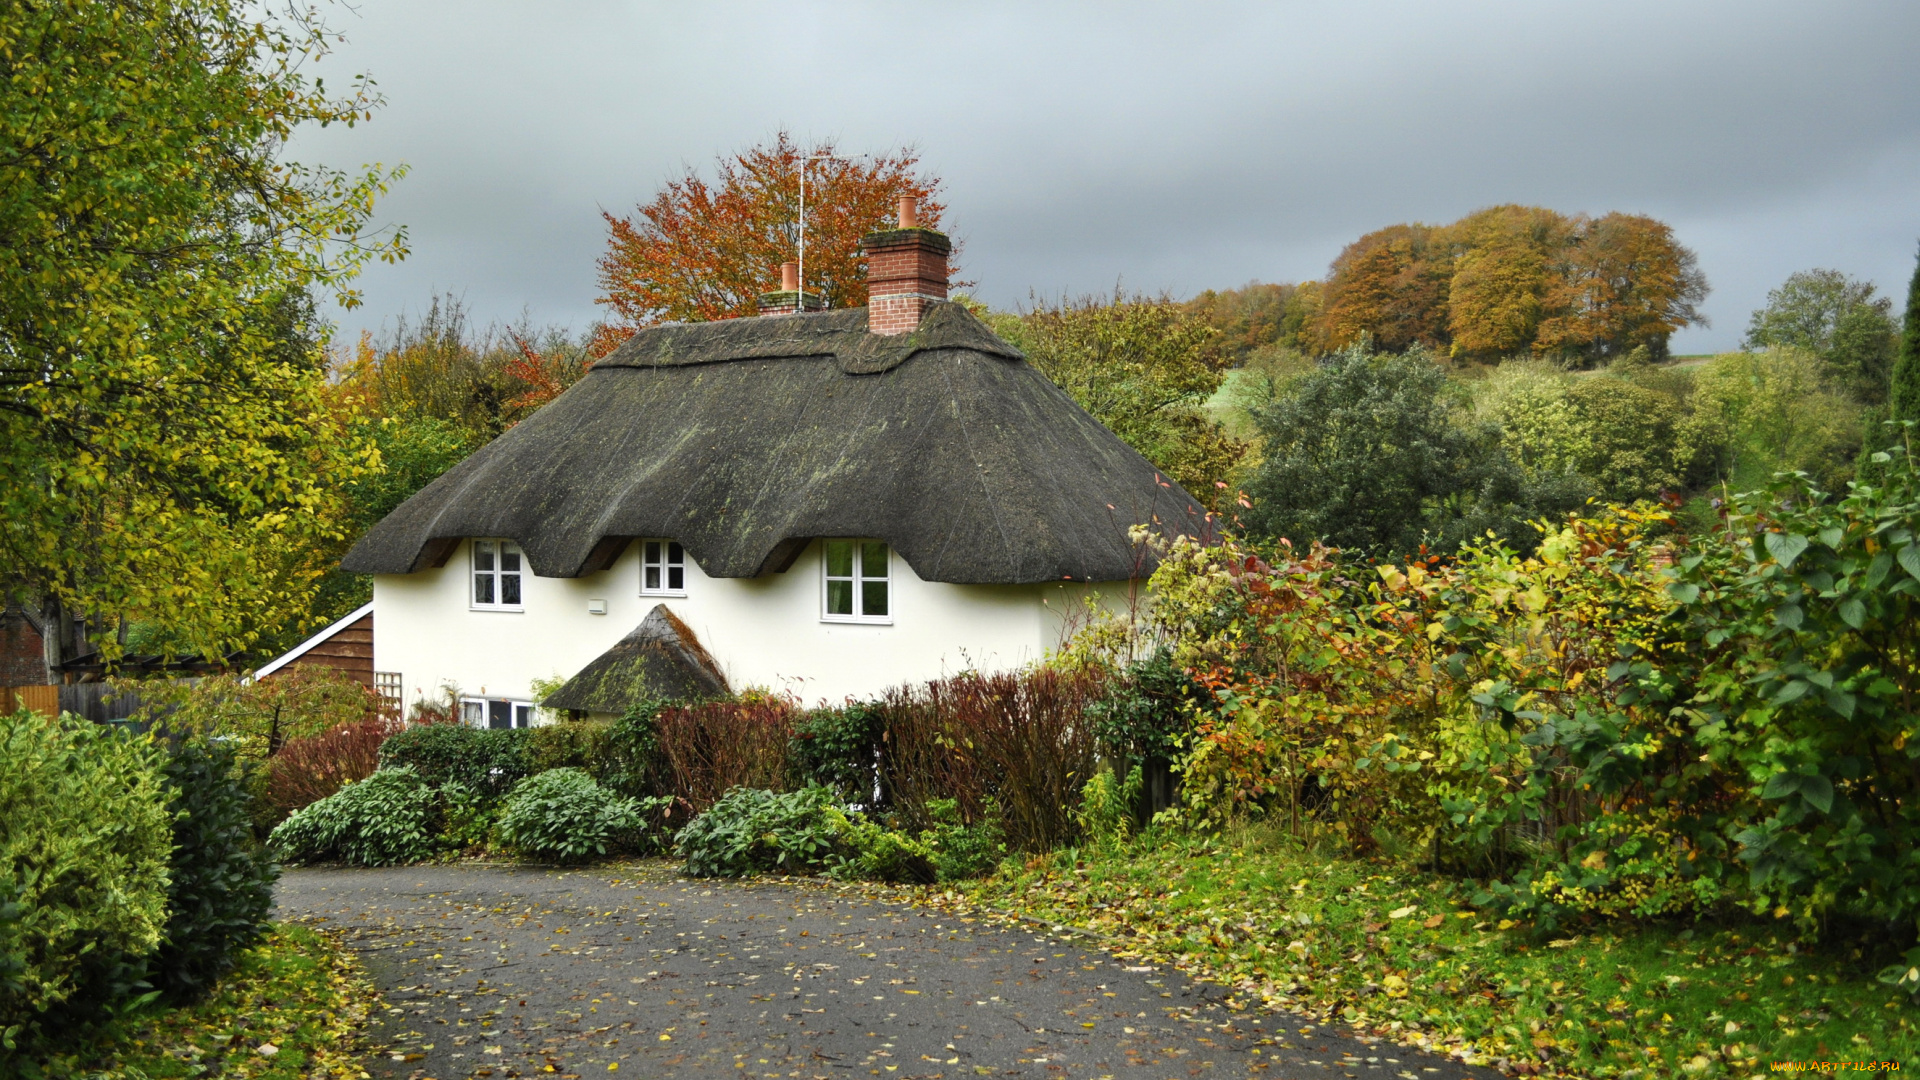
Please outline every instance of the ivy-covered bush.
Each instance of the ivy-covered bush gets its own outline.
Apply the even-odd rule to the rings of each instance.
[[[335,860],[361,866],[381,866],[421,862],[439,852],[439,800],[433,788],[410,766],[379,770],[372,775],[294,813],[273,830],[270,842],[288,861],[307,862]]]
[[[883,730],[881,713],[875,707],[861,703],[851,703],[841,708],[819,708],[802,714],[794,721],[788,757],[789,767],[799,785],[820,785],[831,789],[849,805],[870,805],[874,801],[879,782],[878,775]]]
[[[617,853],[647,854],[659,848],[661,836],[648,825],[672,800],[662,797],[635,799],[618,795],[597,784],[583,769],[559,767],[522,780],[508,797],[498,824],[498,835],[505,849],[523,858],[554,863],[578,863]]]
[[[1108,753],[1138,763],[1177,759],[1198,711],[1211,705],[1210,695],[1173,661],[1172,648],[1163,643],[1144,659],[1129,664],[1103,686],[1101,695],[1087,705],[1087,714],[1102,745]]]
[[[685,872],[694,877],[739,877],[759,871],[806,873],[827,869],[857,852],[852,843],[853,823],[828,788],[813,786],[782,794],[763,789],[735,787],[675,835],[675,851],[685,859]]]
[[[533,772],[527,751],[535,729],[481,729],[455,723],[413,724],[385,740],[380,749],[380,768],[410,767],[422,781],[435,788],[458,782],[490,803],[503,797],[521,780]]]
[[[153,984],[176,1002],[196,998],[232,968],[240,952],[259,940],[267,927],[277,869],[270,856],[253,835],[249,793],[242,779],[235,746],[225,741],[183,739],[173,747],[163,773],[171,799],[173,849],[167,893],[168,917],[162,945],[153,962]]]
[[[663,795],[675,790],[661,749],[657,726],[658,714],[671,703],[663,699],[648,699],[632,704],[623,715],[609,725],[606,739],[597,759],[585,765],[597,782],[620,794],[632,797]]]
[[[69,713],[54,720],[25,710],[0,717],[0,884],[0,1042],[30,1045],[39,1033],[123,999],[135,990],[165,932],[168,872],[173,836],[162,773],[163,753],[150,739],[101,727]]]
[[[1091,777],[1081,790],[1079,810],[1076,815],[1084,839],[1097,844],[1123,840],[1131,833],[1134,822],[1134,807],[1138,803],[1143,782],[1143,770],[1135,764],[1124,780],[1117,780],[1113,768],[1102,768]]]

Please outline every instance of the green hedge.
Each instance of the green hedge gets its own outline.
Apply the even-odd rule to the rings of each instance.
[[[173,842],[168,792],[162,777],[163,752],[148,738],[120,733],[69,714],[54,720],[25,710],[0,718],[0,879],[0,1034],[8,1045],[32,1040],[38,1028],[88,1014],[135,991],[166,930],[169,863]]]
[[[251,798],[232,743],[184,740],[175,745],[163,772],[171,798],[173,854],[167,895],[168,919],[161,948],[153,963],[154,984],[176,1002],[190,1000],[206,992],[266,930],[277,869],[267,851],[253,838]]]
[[[487,803],[500,800],[520,781],[536,771],[529,751],[537,729],[479,729],[457,724],[435,724],[410,727],[388,738],[380,748],[380,765],[383,770],[407,766],[426,784],[437,789],[455,782],[475,792]]]

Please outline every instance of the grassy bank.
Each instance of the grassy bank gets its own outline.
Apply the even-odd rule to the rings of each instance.
[[[1471,886],[1390,863],[1317,857],[1270,833],[1247,831],[1211,838],[1157,835],[1125,846],[1062,852],[969,886],[965,902],[1089,929],[1112,939],[1128,954],[1202,973],[1277,1004],[1513,1072],[1632,1078],[1766,1076],[1775,1061],[1920,1061],[1920,1034],[1906,993],[1875,982],[1872,958],[1849,944],[1803,949],[1786,924],[1755,920],[1716,923],[1602,924],[1550,938],[1470,907]]]
[[[99,1075],[157,1080],[214,1076],[239,1080],[302,1080],[307,1077],[358,1080],[363,1076],[353,1037],[379,999],[347,954],[327,938],[304,927],[282,924],[243,956],[239,964],[206,999],[194,1005],[148,1012],[118,1021],[69,1054],[45,1065],[50,1076]]]

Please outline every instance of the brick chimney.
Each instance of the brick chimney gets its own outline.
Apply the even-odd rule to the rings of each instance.
[[[780,268],[781,286],[778,291],[761,294],[758,298],[760,315],[790,315],[802,310],[817,310],[822,306],[818,296],[802,292],[799,286],[797,263],[789,261],[782,263]]]
[[[899,200],[899,228],[866,234],[861,245],[867,255],[869,332],[879,335],[897,335],[914,331],[931,303],[947,299],[949,240],[944,234],[918,225],[917,198],[903,195]]]

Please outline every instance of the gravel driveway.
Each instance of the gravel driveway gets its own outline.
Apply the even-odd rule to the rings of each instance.
[[[1131,965],[1059,937],[957,919],[858,889],[806,883],[689,881],[659,863],[568,871],[488,866],[292,870],[277,886],[278,916],[342,930],[384,994],[388,1008],[368,1070],[376,1078],[452,1080],[459,1077],[688,1077],[787,1078],[1137,1077],[1164,1080],[1203,1076],[1441,1078],[1495,1075],[1387,1043],[1346,1037],[1292,1015],[1228,1008],[1224,989],[1190,981],[1172,970]]]

